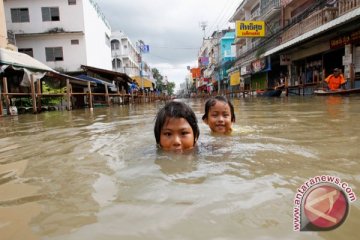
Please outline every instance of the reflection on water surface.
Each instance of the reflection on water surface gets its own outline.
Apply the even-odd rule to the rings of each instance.
[[[300,98],[292,97],[275,99],[233,99],[237,121],[233,135],[224,137],[211,135],[206,125],[200,121],[204,106],[204,100],[185,100],[194,110],[199,120],[201,134],[197,148],[191,154],[175,155],[156,149],[153,133],[154,116],[163,103],[156,103],[95,109],[93,113],[86,110],[67,112],[50,112],[42,114],[0,118],[0,239],[213,239],[357,239],[356,227],[360,218],[359,201],[352,203],[347,221],[338,229],[330,232],[312,233],[298,233],[292,231],[292,211],[295,192],[309,177],[325,174],[334,175],[349,183],[358,196],[360,184],[359,147],[360,97]]]

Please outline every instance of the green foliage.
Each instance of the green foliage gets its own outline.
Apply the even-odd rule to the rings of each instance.
[[[43,80],[42,85],[43,94],[44,93],[65,93],[66,91],[66,87],[59,88],[55,88],[52,86],[51,86],[45,82]]]
[[[168,93],[168,95],[173,95],[174,94],[175,84],[174,82],[170,82],[166,85],[166,89]]]
[[[162,83],[163,77],[160,73],[158,69],[154,68],[153,67],[152,72],[153,76],[156,81],[156,88],[161,91],[162,91],[164,86],[163,85],[163,81]]]
[[[160,74],[159,70],[153,67],[152,72],[154,79],[156,79],[156,88],[162,92],[163,90],[167,90],[168,95],[172,95],[174,94],[175,84],[174,82],[168,82],[167,84],[163,82],[164,77]]]

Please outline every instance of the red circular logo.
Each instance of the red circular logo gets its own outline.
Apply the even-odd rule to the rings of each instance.
[[[342,191],[335,187],[331,186],[319,186],[310,191],[306,198],[304,204],[304,212],[309,222],[321,229],[326,230],[334,229],[342,224],[346,217],[348,212],[348,204],[347,199],[345,195]]]

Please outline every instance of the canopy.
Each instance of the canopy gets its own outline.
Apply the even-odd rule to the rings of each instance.
[[[92,77],[82,74],[76,77],[87,81],[89,81],[95,83],[104,85],[107,84],[107,86],[112,88],[116,88],[116,85],[112,83],[99,79]]]
[[[10,65],[16,67],[22,67],[36,72],[37,71],[46,72],[51,71],[49,72],[54,72],[54,70],[37,60],[26,54],[21,53],[14,51],[9,50],[2,48],[0,48],[0,63],[3,65]]]
[[[150,88],[152,89],[153,87],[153,83],[150,79],[142,78],[140,76],[136,76],[132,78],[136,81],[136,82],[139,87]]]
[[[24,72],[23,78],[20,85],[26,87],[30,87],[30,76],[33,75],[35,83],[38,79],[42,79],[47,73],[48,76],[55,77],[61,79],[69,79],[73,83],[86,86],[87,85],[87,81],[58,72],[32,57],[26,54],[21,53],[2,48],[0,48],[0,73],[4,73],[7,68],[12,69],[17,71],[21,70],[25,71]]]

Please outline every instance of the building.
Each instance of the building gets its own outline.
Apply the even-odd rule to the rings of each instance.
[[[348,88],[360,88],[360,30],[357,23],[360,18],[360,0],[354,0],[343,1],[337,0],[322,1],[310,0],[258,0],[254,1],[244,0],[236,10],[230,20],[234,22],[241,21],[263,21],[265,29],[265,37],[237,37],[235,41],[237,51],[235,64],[231,70],[235,71],[240,70],[240,78],[244,79],[245,89],[247,85],[253,90],[271,88],[277,85],[282,74],[286,76],[285,84],[290,94],[312,94],[315,89],[326,86],[323,81],[331,72],[333,68],[341,68],[348,81]]]
[[[236,60],[233,66],[229,72],[230,75],[238,76],[241,80],[241,90],[248,90],[265,89],[274,86],[277,78],[279,77],[278,74],[274,76],[270,66],[271,60],[269,57],[263,57],[262,54],[268,49],[275,47],[278,43],[276,37],[280,31],[280,21],[281,15],[280,0],[258,0],[252,1],[248,0],[244,0],[236,10],[230,20],[230,21],[235,23],[238,21],[263,21],[265,29],[265,37],[251,36],[236,36],[235,42],[236,48]],[[275,72],[279,72],[278,68]]]
[[[25,53],[33,57],[54,69],[63,72],[73,72],[81,70],[80,65],[87,65],[104,69],[111,70],[111,51],[110,44],[111,28],[97,4],[92,0],[61,0],[57,1],[47,0],[34,0],[30,1],[22,0],[6,0],[4,3],[7,29],[15,34],[16,42],[19,52]]]
[[[11,33],[13,32],[7,31],[5,15],[4,9],[3,0],[0,0],[0,48],[4,48],[14,50],[16,51],[17,49],[15,45],[15,41],[14,34]]]
[[[138,83],[139,88],[143,88],[149,90],[154,90],[156,86],[155,85],[155,80],[153,79],[152,72],[150,67],[147,63],[143,61],[140,46],[145,46],[143,42],[141,41],[136,42],[136,44],[133,44],[129,37],[122,31],[113,31],[111,37],[111,47],[112,63],[112,67],[113,71],[124,73],[128,75],[134,79]]]
[[[140,53],[137,47],[133,44],[129,38],[124,32],[118,31],[114,31],[111,35],[111,45],[112,67],[113,71],[125,73],[130,76],[139,76],[140,68],[139,59],[140,61]]]

